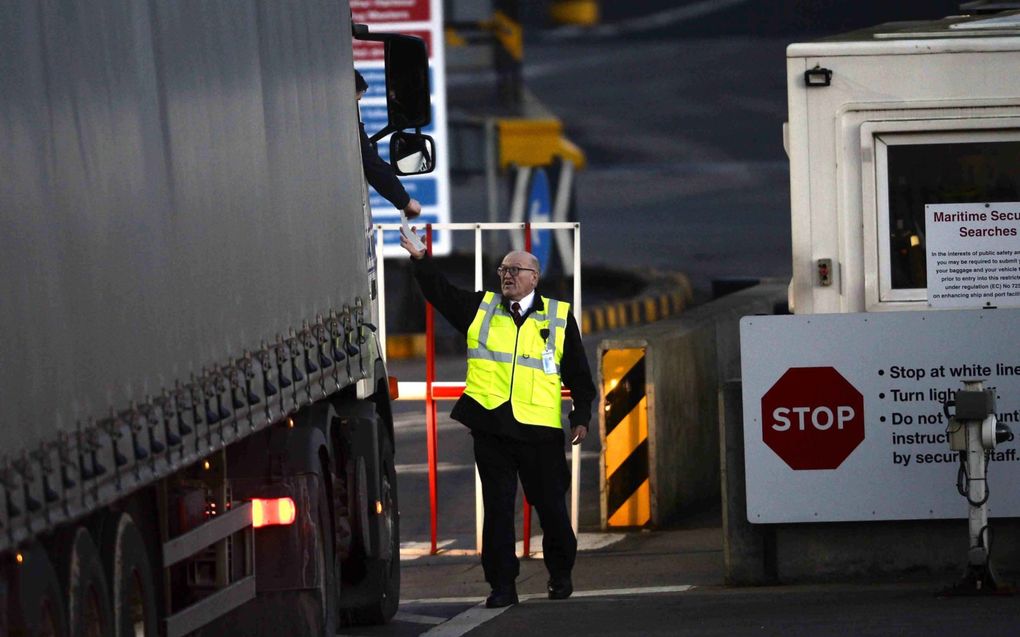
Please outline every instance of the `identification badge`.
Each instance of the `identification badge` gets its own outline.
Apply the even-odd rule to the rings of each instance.
[[[542,360],[543,362],[543,369],[546,374],[552,375],[557,373],[553,350],[543,350]]]

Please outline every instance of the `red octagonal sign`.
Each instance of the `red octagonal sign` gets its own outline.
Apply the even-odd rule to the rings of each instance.
[[[761,398],[763,441],[794,470],[836,469],[865,438],[863,400],[861,393],[832,367],[806,367],[789,369]]]

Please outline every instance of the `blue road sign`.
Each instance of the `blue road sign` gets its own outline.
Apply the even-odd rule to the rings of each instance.
[[[545,170],[539,168],[532,170],[527,203],[527,220],[532,223],[539,222],[547,222],[551,220],[551,201],[549,180]],[[538,258],[541,268],[544,272],[549,265],[553,240],[552,230],[531,230],[531,252]]]

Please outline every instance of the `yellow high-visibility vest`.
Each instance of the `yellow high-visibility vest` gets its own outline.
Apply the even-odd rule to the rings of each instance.
[[[515,419],[524,424],[561,428],[561,384],[560,369],[570,304],[542,297],[544,309],[530,313],[519,330],[502,303],[503,296],[487,291],[467,332],[467,373],[465,393],[487,409],[493,409],[510,400]],[[552,365],[548,374],[542,356],[546,350],[552,351]],[[543,330],[549,330],[543,339]]]

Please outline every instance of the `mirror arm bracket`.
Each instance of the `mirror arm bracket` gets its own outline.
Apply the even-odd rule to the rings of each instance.
[[[375,144],[384,137],[394,132],[396,132],[401,129],[394,126],[387,124],[387,125],[374,134],[370,136],[369,141],[373,144]]]

